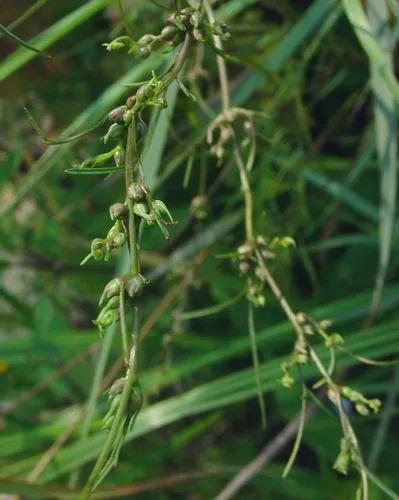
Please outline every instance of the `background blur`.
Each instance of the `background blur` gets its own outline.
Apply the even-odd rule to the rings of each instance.
[[[75,143],[49,147],[35,134],[22,109],[27,105],[48,135],[75,133],[89,127],[129,95],[128,83],[145,80],[154,65],[162,69],[166,58],[134,59],[124,51],[106,52],[102,45],[129,28],[135,38],[161,30],[165,13],[150,1],[124,0],[124,16],[115,2],[105,0],[19,2],[1,1],[0,22],[7,27],[34,4],[38,9],[12,30],[22,38],[48,50],[52,59],[41,58],[1,37],[0,48],[0,490],[25,498],[75,498],[64,489],[85,479],[101,446],[100,420],[108,405],[103,392],[119,373],[120,340],[112,331],[101,340],[94,324],[100,290],[124,265],[123,253],[107,262],[79,266],[94,237],[102,236],[109,227],[108,207],[124,193],[121,178],[69,176],[64,170],[100,149],[96,132]],[[231,0],[214,3],[217,14],[230,26],[231,36],[224,49],[239,60],[227,63],[235,103],[263,113],[256,118],[258,146],[255,165],[251,175],[258,233],[273,236],[293,236],[298,248],[281,250],[271,269],[294,308],[318,319],[330,319],[355,354],[374,358],[395,357],[398,351],[399,296],[395,201],[397,127],[393,88],[369,75],[374,62],[362,49],[340,2],[329,0]],[[144,498],[211,498],[278,433],[300,408],[300,382],[289,391],[280,385],[280,364],[291,352],[294,336],[276,301],[268,295],[265,308],[257,308],[255,316],[268,421],[267,430],[261,430],[247,329],[245,299],[214,316],[183,320],[178,313],[225,302],[239,293],[244,283],[229,260],[218,257],[235,250],[243,241],[242,202],[237,171],[217,164],[203,141],[209,119],[206,109],[217,106],[218,85],[214,54],[207,47],[204,54],[204,69],[192,90],[203,95],[205,110],[176,90],[157,130],[158,135],[147,155],[148,181],[178,221],[167,244],[158,230],[150,228],[144,237],[143,270],[153,280],[142,306],[142,326],[145,337],[140,349],[140,372],[146,403],[121,454],[120,462],[99,488],[109,488],[102,498],[131,497],[137,492]],[[296,465],[287,480],[280,477],[290,451],[290,444],[240,491],[240,498],[351,499],[359,482],[355,472],[344,479],[331,468],[339,449],[339,421],[332,413],[319,410],[307,425]],[[378,416],[351,418],[370,466],[392,490],[399,491],[398,464],[398,408],[399,372],[393,367],[367,367],[344,355],[339,359],[343,380],[370,397],[379,397],[386,404]],[[389,57],[394,54],[399,26],[394,2],[378,1],[382,22],[371,35]],[[369,315],[375,283],[385,283],[376,313]],[[187,162],[196,146],[189,185],[183,186]],[[95,413],[89,430],[82,423],[88,407]],[[86,406],[93,381],[101,394]],[[371,499],[386,498],[372,486]],[[382,113],[375,102],[385,102]]]

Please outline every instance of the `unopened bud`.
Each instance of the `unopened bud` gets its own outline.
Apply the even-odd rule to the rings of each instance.
[[[123,121],[123,116],[126,109],[125,106],[119,106],[111,111],[108,115],[108,120],[112,122],[118,123]]]
[[[122,203],[118,202],[110,206],[110,216],[111,220],[114,220],[122,218],[127,215],[128,211],[127,206]]]

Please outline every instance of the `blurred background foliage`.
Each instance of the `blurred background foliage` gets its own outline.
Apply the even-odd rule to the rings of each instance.
[[[108,406],[103,392],[121,368],[119,337],[111,332],[101,341],[91,320],[96,316],[98,292],[123,264],[123,253],[109,263],[78,266],[93,238],[103,234],[108,226],[108,206],[123,194],[120,178],[67,176],[65,169],[101,148],[94,133],[73,144],[47,147],[33,131],[22,109],[28,105],[49,135],[76,132],[94,123],[129,94],[128,83],[144,80],[155,65],[162,68],[166,56],[138,61],[122,52],[107,53],[101,45],[129,28],[135,38],[159,31],[165,12],[150,1],[124,0],[124,15],[112,0],[16,2],[2,0],[0,22],[8,27],[34,4],[38,8],[13,31],[53,55],[45,59],[0,38],[0,397],[0,490],[24,498],[75,498],[68,488],[83,481],[101,447],[100,418]],[[320,319],[331,319],[351,350],[362,357],[394,357],[398,350],[399,297],[395,202],[396,157],[376,154],[397,145],[395,110],[383,114],[390,127],[375,128],[373,101],[385,89],[370,79],[370,67],[378,63],[359,44],[348,8],[361,2],[322,0],[228,0],[214,3],[218,18],[227,22],[232,34],[224,49],[239,60],[227,63],[235,103],[258,111],[256,161],[251,176],[258,232],[268,236],[293,236],[298,247],[280,251],[271,268],[293,307]],[[300,388],[282,389],[279,365],[292,349],[293,332],[271,294],[255,315],[268,422],[266,430],[261,429],[247,330],[245,299],[216,315],[183,321],[179,312],[199,309],[231,299],[242,289],[243,282],[230,262],[218,256],[235,250],[243,238],[242,202],[237,171],[227,165],[218,166],[204,143],[209,108],[218,109],[218,85],[214,53],[205,49],[203,65],[206,71],[189,88],[203,97],[201,107],[179,92],[175,104],[164,111],[146,160],[151,184],[179,222],[166,245],[156,230],[149,229],[144,240],[143,269],[152,282],[143,305],[140,368],[146,403],[121,453],[120,462],[99,488],[99,498],[130,497],[137,493],[144,498],[212,498],[299,412]],[[307,425],[298,459],[288,479],[281,479],[289,445],[242,489],[239,498],[352,499],[359,479],[355,473],[343,478],[331,469],[339,447],[339,421],[320,409]],[[342,378],[368,396],[381,398],[385,405],[379,416],[352,417],[367,459],[386,485],[399,492],[397,394],[399,378],[393,367],[366,367],[345,356],[339,360]],[[398,30],[395,3],[390,1],[388,53],[394,52]],[[370,317],[370,309],[378,275],[385,283],[378,306]],[[82,425],[87,408],[95,413],[87,437]],[[183,186],[186,168],[193,161],[188,186]],[[371,499],[384,498],[384,494],[371,487]]]

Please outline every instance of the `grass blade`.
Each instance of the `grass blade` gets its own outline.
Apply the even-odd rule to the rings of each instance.
[[[26,42],[7,29],[5,26],[0,23],[0,33],[15,43],[39,55],[46,57],[51,57],[43,51]]]
[[[374,99],[373,107],[377,153],[380,172],[380,189],[381,195],[379,221],[379,240],[380,248],[379,263],[374,294],[372,301],[371,312],[375,313],[378,307],[388,268],[390,258],[394,229],[396,201],[397,171],[397,122],[394,96],[374,61],[370,59],[371,69],[371,83]],[[389,25],[389,11],[385,0],[368,0],[368,12],[371,26],[375,39],[385,56],[387,66],[393,71],[393,63],[390,42],[391,37]]]
[[[373,32],[368,19],[360,1],[361,0],[343,0],[343,5],[348,19],[351,24],[360,43],[372,63],[376,69],[381,75],[390,89],[397,105],[399,104],[399,86],[391,66],[384,52],[374,37]],[[381,2],[377,2],[379,6]]]
[[[72,12],[32,39],[29,43],[42,51],[49,47],[92,17],[106,5],[111,0],[91,0]],[[0,81],[3,81],[35,57],[35,53],[20,48],[3,61],[0,65]]]

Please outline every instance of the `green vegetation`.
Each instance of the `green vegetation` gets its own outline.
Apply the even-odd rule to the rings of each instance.
[[[0,307],[0,493],[14,493],[19,498],[130,498],[140,493],[145,498],[319,498],[360,499],[398,498],[397,456],[399,303],[396,200],[398,83],[394,66],[399,27],[399,4],[394,0],[280,0],[151,0],[96,0],[61,3],[39,0],[15,5],[7,1],[0,22],[2,57],[0,64],[0,179],[1,262]]]

